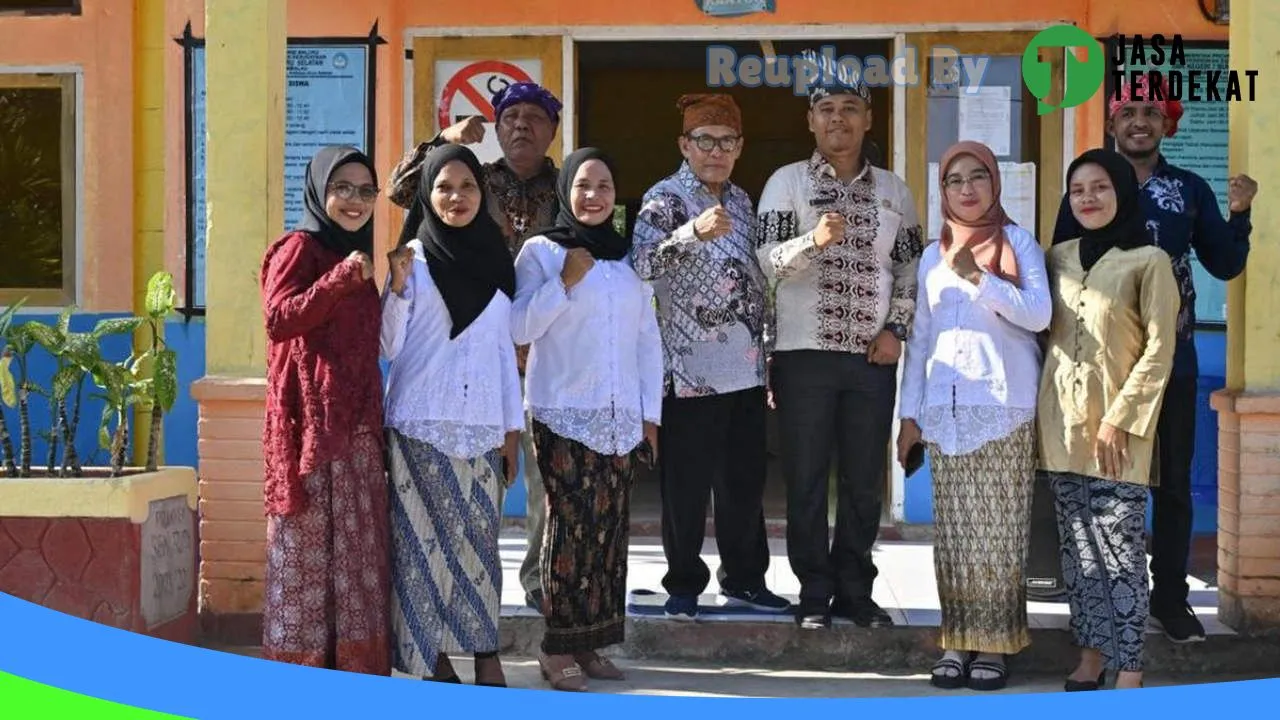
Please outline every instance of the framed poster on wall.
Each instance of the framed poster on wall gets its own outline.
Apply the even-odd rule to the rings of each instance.
[[[375,143],[376,46],[386,41],[378,37],[376,23],[366,37],[289,38],[286,63],[286,100],[284,174],[284,230],[295,226],[302,214],[306,164],[320,147],[342,144],[354,146],[372,156]],[[184,315],[203,315],[205,306],[205,260],[206,246],[205,183],[206,133],[205,39],[192,37],[189,24],[179,42],[184,46],[186,97],[186,269]]]

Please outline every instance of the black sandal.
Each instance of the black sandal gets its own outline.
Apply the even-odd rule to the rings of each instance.
[[[962,662],[948,657],[944,657],[936,662],[931,669],[930,685],[942,689],[957,689],[965,687],[968,677],[971,655]],[[944,671],[955,670],[959,674],[952,676]]]
[[[1007,665],[1000,663],[982,660],[974,660],[969,667],[968,688],[977,691],[993,691],[1002,689],[1007,686],[1008,674]],[[983,670],[996,675],[995,677],[974,678],[972,674],[973,670]]]
[[[1105,686],[1106,672],[1105,667],[1100,673],[1096,681],[1077,681],[1068,677],[1065,683],[1064,690],[1068,692],[1095,691],[1100,689]]]

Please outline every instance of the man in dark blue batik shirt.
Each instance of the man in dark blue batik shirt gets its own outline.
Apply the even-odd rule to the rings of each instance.
[[[1150,614],[1173,642],[1204,641],[1205,631],[1189,606],[1186,576],[1192,529],[1191,467],[1195,437],[1198,365],[1194,342],[1195,300],[1191,262],[1192,252],[1208,273],[1222,281],[1233,279],[1244,270],[1250,247],[1250,207],[1258,185],[1245,174],[1228,180],[1229,219],[1223,218],[1214,192],[1203,177],[1168,163],[1160,152],[1160,139],[1174,136],[1183,110],[1180,101],[1170,100],[1168,82],[1152,93],[1143,76],[1139,76],[1136,93],[1128,83],[1109,104],[1107,132],[1115,139],[1116,150],[1132,162],[1143,188],[1142,200],[1150,235],[1171,257],[1181,296],[1173,374],[1166,390],[1157,429],[1159,484],[1153,488],[1152,587]],[[1055,230],[1054,243],[1078,237],[1081,231],[1070,210],[1068,197],[1063,198]]]

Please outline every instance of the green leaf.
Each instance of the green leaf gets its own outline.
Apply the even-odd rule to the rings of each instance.
[[[0,314],[0,336],[8,340],[9,332],[13,318],[25,303],[28,298],[24,298],[11,305]]]
[[[159,271],[152,276],[148,282],[145,300],[145,310],[148,316],[157,320],[162,320],[174,309],[176,302],[176,293],[172,275],[164,271]]]
[[[93,336],[100,339],[108,335],[127,333],[131,333],[137,329],[145,320],[142,318],[128,317],[126,318],[118,318],[104,319],[99,321],[92,332]]]
[[[114,410],[109,404],[103,407],[101,423],[99,429],[99,445],[101,449],[109,449],[111,444],[111,437],[109,431],[109,425],[115,414]]]
[[[176,352],[169,350],[160,350],[157,355],[153,370],[153,376],[154,384],[152,389],[155,402],[166,412],[172,408],[176,400],[178,383],[177,374],[177,357]]]
[[[84,373],[81,369],[73,365],[68,365],[59,369],[52,380],[52,397],[55,402],[66,398]]]
[[[77,309],[75,305],[67,305],[60,314],[57,326],[59,334],[65,337],[69,332],[70,319],[74,311]]]
[[[100,350],[97,340],[89,333],[72,333],[67,336],[62,355],[68,361],[78,366],[83,371],[89,371],[100,359]]]
[[[56,354],[62,345],[61,338],[55,328],[37,321],[29,321],[19,328],[20,333],[32,342],[36,343],[42,346],[52,354]]]
[[[11,351],[5,350],[2,356],[0,354],[0,397],[4,404],[12,408],[17,406],[16,382],[9,367],[13,357]]]

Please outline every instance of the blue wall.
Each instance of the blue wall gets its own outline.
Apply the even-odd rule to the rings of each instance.
[[[197,408],[189,393],[190,383],[204,375],[204,326],[202,321],[194,321],[188,326],[179,320],[166,322],[166,339],[179,358],[179,393],[175,405],[165,419],[164,438],[165,459],[166,464],[197,466]],[[76,449],[84,466],[109,464],[108,451],[99,447],[97,433],[104,403],[91,397],[97,390],[90,378],[85,383],[76,440]],[[29,408],[32,427],[33,469],[46,467],[48,444],[36,434],[47,429],[51,422],[49,407],[45,398],[32,393]],[[30,378],[47,389],[56,369],[53,357],[37,346],[28,356]],[[130,355],[132,341],[127,334],[105,338],[102,344],[104,357],[113,361],[122,361]],[[72,332],[90,331],[101,319],[128,316],[123,313],[79,313],[71,317]],[[4,406],[3,411],[10,433],[13,437],[15,455],[20,453],[18,410]],[[33,320],[48,324],[56,323],[57,315],[20,313],[13,321],[18,324]],[[17,363],[11,365],[11,371],[17,376]],[[61,463],[61,449],[56,460]],[[131,426],[131,443],[135,437]]]
[[[1196,343],[1200,366],[1198,412],[1193,468],[1194,533],[1211,534],[1217,530],[1217,481],[1218,437],[1217,416],[1208,403],[1210,394],[1225,385],[1226,363],[1225,331],[1203,330],[1196,333]],[[907,523],[933,523],[930,467],[928,461],[915,476],[906,479],[904,515]]]
[[[165,331],[165,341],[177,354],[179,391],[174,406],[166,416],[164,430],[164,462],[169,465],[198,467],[198,408],[190,392],[191,385],[205,375],[205,323],[203,318],[194,318],[189,323],[179,319],[166,322]]]

